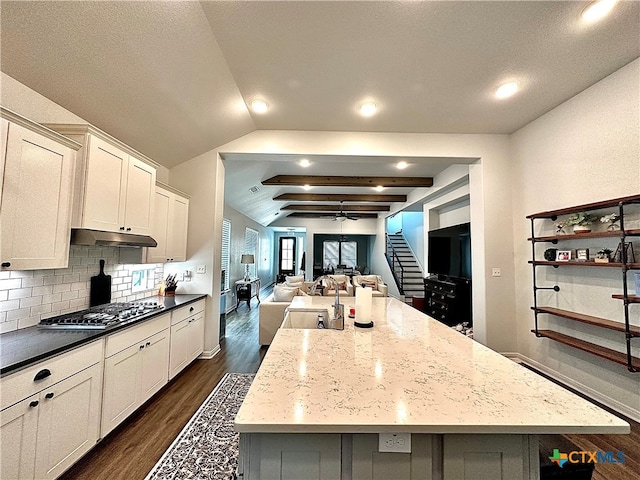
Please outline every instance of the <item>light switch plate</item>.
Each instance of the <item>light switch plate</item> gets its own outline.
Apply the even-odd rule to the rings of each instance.
[[[206,272],[206,266],[204,265],[200,265],[196,266],[196,273],[199,274],[205,274]]]
[[[495,267],[493,268],[492,269],[492,276],[495,277],[501,277],[501,268]]]

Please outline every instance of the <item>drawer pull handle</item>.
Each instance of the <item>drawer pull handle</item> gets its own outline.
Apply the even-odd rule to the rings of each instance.
[[[148,342],[144,345],[147,347],[151,345],[151,342]]]
[[[194,307],[190,307],[190,312],[193,312],[194,311]]]
[[[34,378],[34,381],[38,381],[46,378],[50,376],[51,374],[50,370],[48,369],[43,369],[36,374]]]
[[[11,263],[9,262],[4,262],[0,265],[3,267],[7,268],[11,266]]]
[[[31,407],[35,407],[38,406],[39,402],[39,401],[35,400],[37,401],[34,401],[30,402],[29,406]]]
[[[144,349],[144,345],[140,345],[139,348],[140,350]]]
[[[122,225],[120,228],[121,231],[124,231],[125,229],[124,225],[123,227]]]
[[[48,393],[45,396],[46,399],[50,399],[54,397],[54,393],[52,392]]]

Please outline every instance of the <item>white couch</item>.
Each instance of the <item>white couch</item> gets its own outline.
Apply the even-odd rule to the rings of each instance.
[[[276,290],[283,286],[287,287],[287,281],[286,283],[274,286],[274,293],[270,294],[266,299],[262,300],[259,306],[259,345],[270,345],[278,329],[283,322],[286,309],[291,304],[291,299],[286,300],[287,296],[283,297],[279,297],[279,301],[275,301]],[[303,295],[308,294],[309,288],[314,282],[303,282],[302,286],[298,287],[289,287],[287,290],[299,289],[293,296],[298,295]],[[292,282],[288,285],[296,285],[300,282]]]
[[[384,297],[388,296],[388,287],[379,275],[355,275],[353,278],[354,289],[364,284],[366,287],[371,287],[373,291],[371,296],[378,297]]]

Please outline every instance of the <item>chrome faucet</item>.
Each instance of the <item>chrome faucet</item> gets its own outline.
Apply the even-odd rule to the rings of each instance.
[[[338,283],[332,276],[324,275],[317,279],[309,289],[310,293],[314,295],[317,287],[323,280],[332,283],[335,291],[335,302],[333,306],[334,312],[333,317],[324,328],[329,328],[343,330],[344,328],[344,305],[340,304]]]

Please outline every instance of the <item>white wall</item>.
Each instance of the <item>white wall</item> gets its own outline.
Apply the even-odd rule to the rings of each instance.
[[[533,335],[534,318],[530,308],[532,304],[532,271],[527,262],[531,256],[530,223],[525,218],[527,214],[640,193],[640,60],[636,60],[513,134],[511,142],[514,256],[515,264],[516,320],[519,352],[553,374],[575,384],[578,388],[636,419],[640,419],[640,375],[627,372],[625,367]],[[616,320],[622,320],[623,304],[618,300],[611,299],[611,294],[621,292],[621,273],[612,269],[539,269],[539,283],[546,285],[560,284],[562,290],[557,293],[542,292],[538,297],[540,303]],[[548,325],[618,350],[624,351],[624,338],[622,334],[548,316],[541,316],[541,328]],[[632,304],[630,308],[632,323],[639,324],[640,309]],[[570,248],[585,247],[598,248],[605,244],[593,239],[590,244],[572,244]]]

